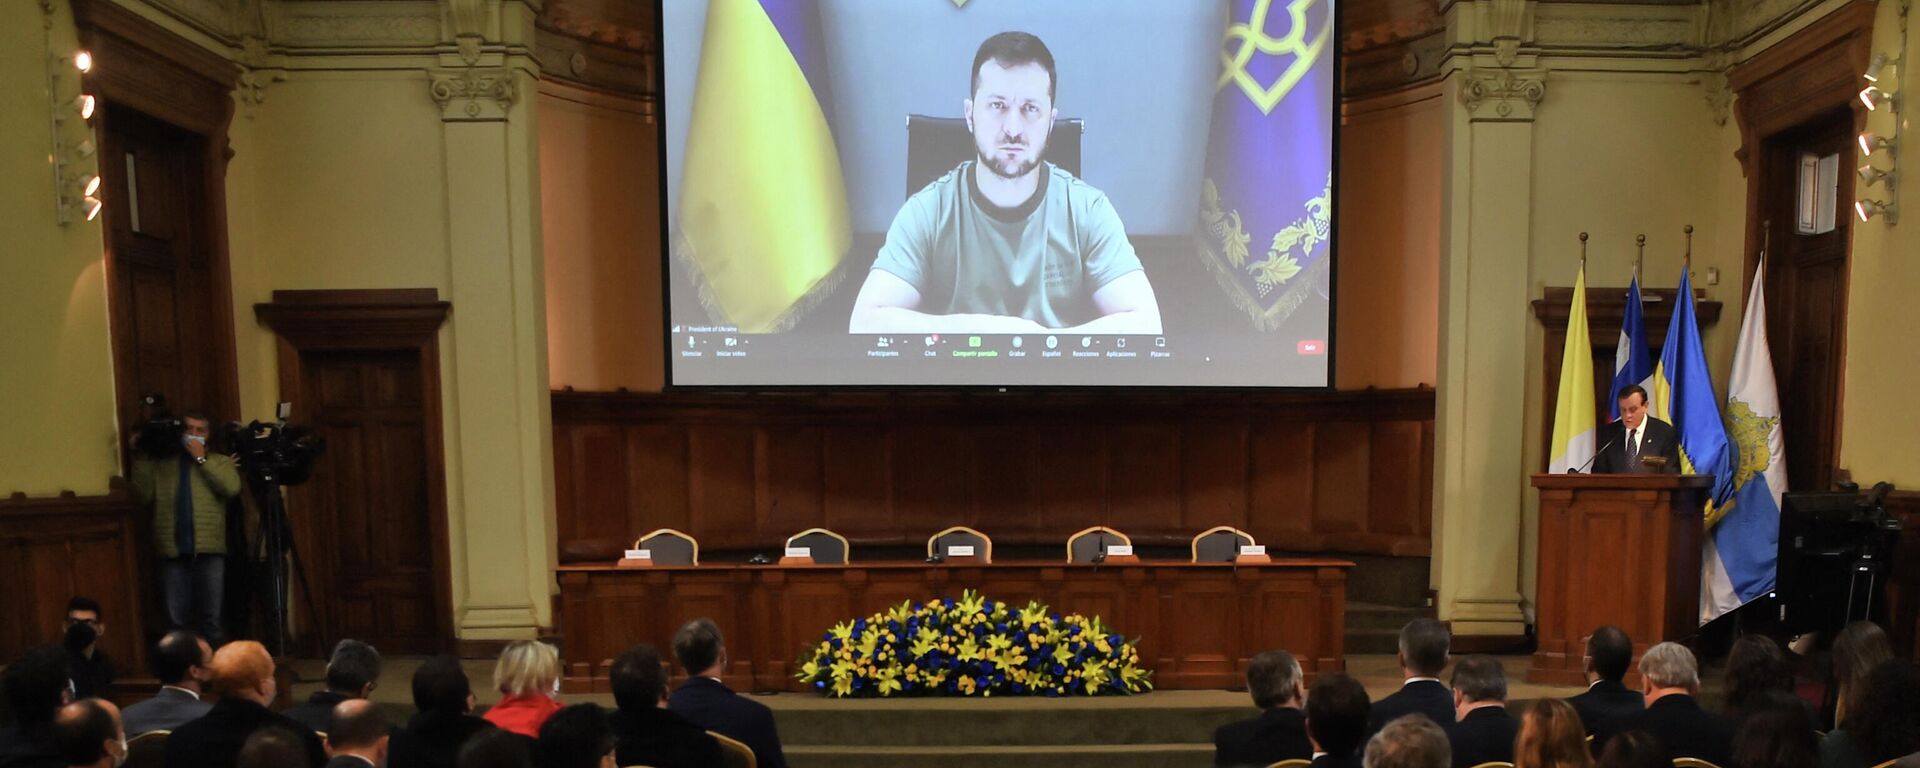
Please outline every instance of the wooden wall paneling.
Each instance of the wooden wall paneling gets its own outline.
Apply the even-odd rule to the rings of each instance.
[[[1041,450],[1039,431],[1006,424],[989,424],[970,430],[973,441],[970,451],[975,455],[972,492],[975,502],[976,526],[997,540],[1029,540],[1041,537],[1049,517],[1034,501],[1032,469],[1035,465],[1034,453]]]
[[[825,428],[823,466],[823,514],[826,527],[846,536],[854,546],[875,542],[879,538],[890,537],[894,526],[892,495],[892,436],[886,429],[870,425],[830,425]]]
[[[615,537],[630,540],[662,527],[685,531],[692,528],[689,475],[690,447],[687,430],[683,427],[668,425],[633,425],[625,429],[626,477],[630,479],[631,488],[626,491],[626,527]]]
[[[1045,430],[1034,430],[1031,456],[1036,468],[1031,471],[1034,507],[1054,529],[1067,528],[1069,532],[1058,537],[1064,553],[1065,536],[1110,518],[1111,480],[1111,444],[1104,436],[1104,430],[1089,424],[1049,425]],[[1139,544],[1142,533],[1111,525],[1127,533]],[[1089,521],[1076,527],[1073,522]]]
[[[1369,424],[1366,530],[1373,534],[1408,537],[1422,536],[1419,518],[1421,511],[1421,481],[1427,477],[1419,462],[1422,456],[1423,425],[1411,422],[1385,422]]]
[[[797,532],[824,524],[824,466],[822,429],[811,426],[759,428],[755,434],[756,496],[756,530]]]
[[[1338,421],[1319,425],[1316,431],[1314,445],[1315,454],[1312,505],[1314,512],[1313,527],[1316,533],[1356,542],[1361,537],[1342,534],[1359,534],[1365,531],[1369,516],[1369,496],[1374,479],[1370,470],[1371,425],[1365,422]]]
[[[146,677],[147,628],[145,621],[145,588],[151,581],[141,567],[140,509],[117,481],[108,495],[83,497],[68,493],[54,498],[29,498],[19,494],[0,500],[0,578],[11,599],[0,600],[0,659],[14,659],[33,646],[57,642],[63,636],[66,601],[75,596],[88,596],[100,602],[108,630],[100,643],[117,660],[123,680]]]
[[[688,459],[689,533],[702,543],[702,549],[748,549],[754,545],[755,491],[754,433],[752,427],[733,424],[726,424],[689,432]]]
[[[1110,503],[1105,522],[1090,519],[1085,525],[1106,524],[1124,532],[1132,530],[1155,533],[1174,527],[1182,517],[1180,501],[1181,485],[1181,433],[1177,426],[1165,423],[1120,426],[1111,432]],[[1063,546],[1066,536],[1079,527],[1056,533]]]
[[[1257,426],[1251,442],[1252,505],[1249,511],[1247,531],[1259,541],[1297,543],[1302,550],[1318,549],[1319,541],[1315,536],[1314,501],[1317,424],[1309,422],[1269,420]]]
[[[1182,433],[1181,478],[1181,515],[1161,522],[1172,523],[1177,529],[1197,532],[1218,525],[1231,525],[1245,530],[1249,524],[1250,476],[1249,429],[1245,423],[1196,421],[1187,423]]]
[[[974,463],[973,441],[962,431],[948,426],[899,426],[893,446],[894,500],[898,518],[906,525],[898,532],[907,543],[923,543],[927,537],[951,525],[975,525],[979,522],[972,498]]]

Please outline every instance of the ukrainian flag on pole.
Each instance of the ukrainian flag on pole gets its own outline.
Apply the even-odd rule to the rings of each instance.
[[[822,105],[828,103],[817,7],[809,0],[710,0],[686,152],[676,253],[695,278],[702,301],[717,320],[749,333],[784,331],[831,289],[851,241],[850,217],[836,146]]]
[[[1771,591],[1775,585],[1781,497],[1786,488],[1782,430],[1776,384],[1767,340],[1763,288],[1764,258],[1754,277],[1736,351],[1727,400],[1726,426],[1738,450],[1733,472],[1733,502],[1722,508],[1722,516],[1705,544],[1703,558],[1701,623],[1705,623]]]
[[[1596,402],[1593,390],[1592,356],[1586,342],[1589,332],[1587,315],[1583,260],[1574,287],[1559,382],[1551,442],[1548,447],[1550,458],[1549,473],[1566,473],[1586,467],[1595,455],[1596,423]]]
[[[1653,376],[1653,415],[1671,424],[1676,429],[1682,473],[1710,475],[1714,477],[1705,511],[1709,528],[1718,522],[1732,496],[1733,458],[1698,331],[1693,291],[1685,266],[1663,350]]]

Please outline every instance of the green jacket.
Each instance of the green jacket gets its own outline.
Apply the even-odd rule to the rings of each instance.
[[[242,485],[236,464],[230,456],[209,453],[205,464],[189,469],[193,505],[194,548],[199,554],[223,554],[227,552],[226,531],[226,503],[240,492]],[[137,502],[152,509],[155,551],[163,558],[179,557],[175,541],[175,503],[179,473],[177,456],[159,460],[144,456],[136,459],[130,480]]]

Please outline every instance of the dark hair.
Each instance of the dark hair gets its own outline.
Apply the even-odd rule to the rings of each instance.
[[[1250,660],[1246,674],[1249,691],[1257,707],[1264,709],[1275,707],[1293,701],[1297,704],[1298,693],[1303,677],[1299,663],[1290,652],[1275,649],[1259,653]]]
[[[326,683],[329,690],[359,694],[365,687],[378,679],[382,666],[382,659],[374,647],[364,642],[353,639],[342,639],[335,646],[326,669]]]
[[[210,428],[214,425],[204,409],[199,407],[190,407],[184,409],[179,412],[178,417],[181,422],[191,419],[207,422]]]
[[[1920,751],[1920,668],[1905,660],[1894,659],[1881,663],[1866,676],[1860,695],[1851,699],[1859,705],[1857,710],[1850,707],[1845,728],[1854,739],[1867,763],[1873,765]]]
[[[200,645],[201,638],[190,630],[173,630],[164,635],[156,645],[152,663],[154,673],[162,684],[174,684],[185,680],[190,674],[191,667],[207,665],[211,660],[202,656]]]
[[[1497,660],[1487,655],[1476,654],[1464,657],[1456,661],[1450,687],[1463,695],[1468,702],[1505,701],[1507,694],[1507,684],[1503,668]]]
[[[468,697],[471,693],[470,682],[458,659],[449,655],[439,655],[426,660],[414,673],[411,683],[413,700],[416,708],[422,711],[433,711],[449,713],[462,713],[466,711]]]
[[[1648,402],[1649,398],[1647,391],[1641,386],[1637,384],[1630,384],[1619,389],[1616,397],[1616,401],[1624,400],[1631,396],[1636,394],[1640,396],[1642,403]]]
[[[1764,635],[1748,634],[1737,639],[1728,655],[1725,674],[1726,706],[1728,713],[1738,720],[1759,712],[1765,694],[1772,692],[1791,693],[1794,687],[1793,672],[1783,650],[1776,641]]]
[[[1883,629],[1870,621],[1857,621],[1846,626],[1836,637],[1831,649],[1834,699],[1836,706],[1845,705],[1846,719],[1850,720],[1859,710],[1858,703],[1863,694],[1865,679],[1874,668],[1893,657],[1889,640]],[[1846,727],[1845,722],[1836,722],[1837,726]]]
[[[372,746],[391,731],[389,724],[379,713],[376,706],[366,700],[350,699],[336,705],[330,717],[326,743],[333,748],[354,748]]]
[[[84,611],[94,613],[96,620],[104,621],[105,616],[98,602],[91,598],[83,596],[75,596],[68,601],[65,613],[70,614],[76,611]]]
[[[489,728],[480,731],[468,739],[458,752],[457,761],[458,768],[534,768],[530,746],[534,742],[523,735],[497,728]]]
[[[120,727],[113,716],[95,699],[85,699],[69,705],[61,710],[53,725],[53,739],[62,758],[71,766],[91,765],[106,756],[105,742],[117,740],[120,736]]]
[[[666,687],[666,674],[657,650],[649,644],[635,644],[615,659],[610,671],[610,684],[618,708],[625,710],[644,710],[656,708],[664,695]]]
[[[1429,618],[1420,618],[1410,622],[1400,631],[1398,647],[1403,662],[1412,671],[1421,676],[1436,676],[1445,668],[1448,659],[1450,640],[1450,631],[1445,623]]]
[[[976,54],[972,67],[969,94],[977,93],[980,83],[980,72],[983,65],[990,60],[1006,68],[1029,64],[1037,64],[1047,72],[1049,79],[1048,95],[1050,100],[1056,99],[1057,73],[1054,58],[1047,46],[1037,37],[1026,32],[1008,31],[994,35],[983,41]]]
[[[1780,691],[1768,691],[1757,696],[1749,704],[1748,715],[1735,736],[1732,753],[1733,764],[1742,768],[1796,768],[1821,764],[1820,752],[1813,722],[1804,704],[1791,694]]]
[[[1631,664],[1633,649],[1630,637],[1619,627],[1612,625],[1604,625],[1595,629],[1586,642],[1586,654],[1592,658],[1594,671],[1603,679],[1617,682],[1623,679]]]
[[[692,675],[698,674],[710,668],[717,662],[724,647],[724,641],[719,629],[710,618],[698,618],[684,624],[673,636],[673,648],[676,658],[687,674]]]
[[[1312,686],[1305,707],[1307,729],[1314,740],[1329,754],[1340,757],[1349,755],[1359,748],[1365,737],[1372,704],[1365,689],[1358,681],[1342,672],[1329,672],[1321,675]]]
[[[596,704],[586,703],[565,707],[548,718],[540,728],[536,747],[541,768],[597,768],[602,757],[615,749],[616,741],[604,711]]]
[[[36,724],[49,722],[62,704],[62,695],[70,686],[66,651],[58,646],[47,645],[30,649],[20,658],[6,665],[4,672],[0,672],[0,687],[4,687],[6,699],[15,719],[21,723]]]
[[[308,752],[301,736],[283,726],[269,726],[255,731],[247,737],[236,758],[236,768],[317,768],[310,765]]]
[[[1513,764],[1522,768],[1587,768],[1592,765],[1590,746],[1585,740],[1586,730],[1578,714],[1570,704],[1560,699],[1543,698],[1534,700],[1523,712],[1514,746]]]
[[[1672,764],[1662,743],[1648,731],[1632,730],[1615,734],[1607,739],[1606,747],[1595,764],[1595,768],[1671,768]]]

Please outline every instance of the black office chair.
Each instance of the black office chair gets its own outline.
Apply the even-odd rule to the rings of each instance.
[[[848,562],[850,546],[845,537],[824,528],[811,528],[789,538],[784,545],[788,548],[805,547],[810,550],[810,556],[815,564],[826,565],[843,565]]]
[[[1240,546],[1250,546],[1256,543],[1251,535],[1229,526],[1219,526],[1201,533],[1192,540],[1192,562],[1233,562],[1237,558]]]
[[[963,118],[946,118],[921,115],[908,115],[908,154],[906,196],[910,197],[963,162],[977,157],[977,150],[972,136]],[[1055,121],[1043,159],[1078,177],[1081,169],[1081,147],[1085,121],[1077,118],[1062,118]]]
[[[659,566],[698,566],[698,545],[696,540],[687,534],[676,530],[663,528],[644,535],[635,541],[634,548],[650,550],[652,564]]]

